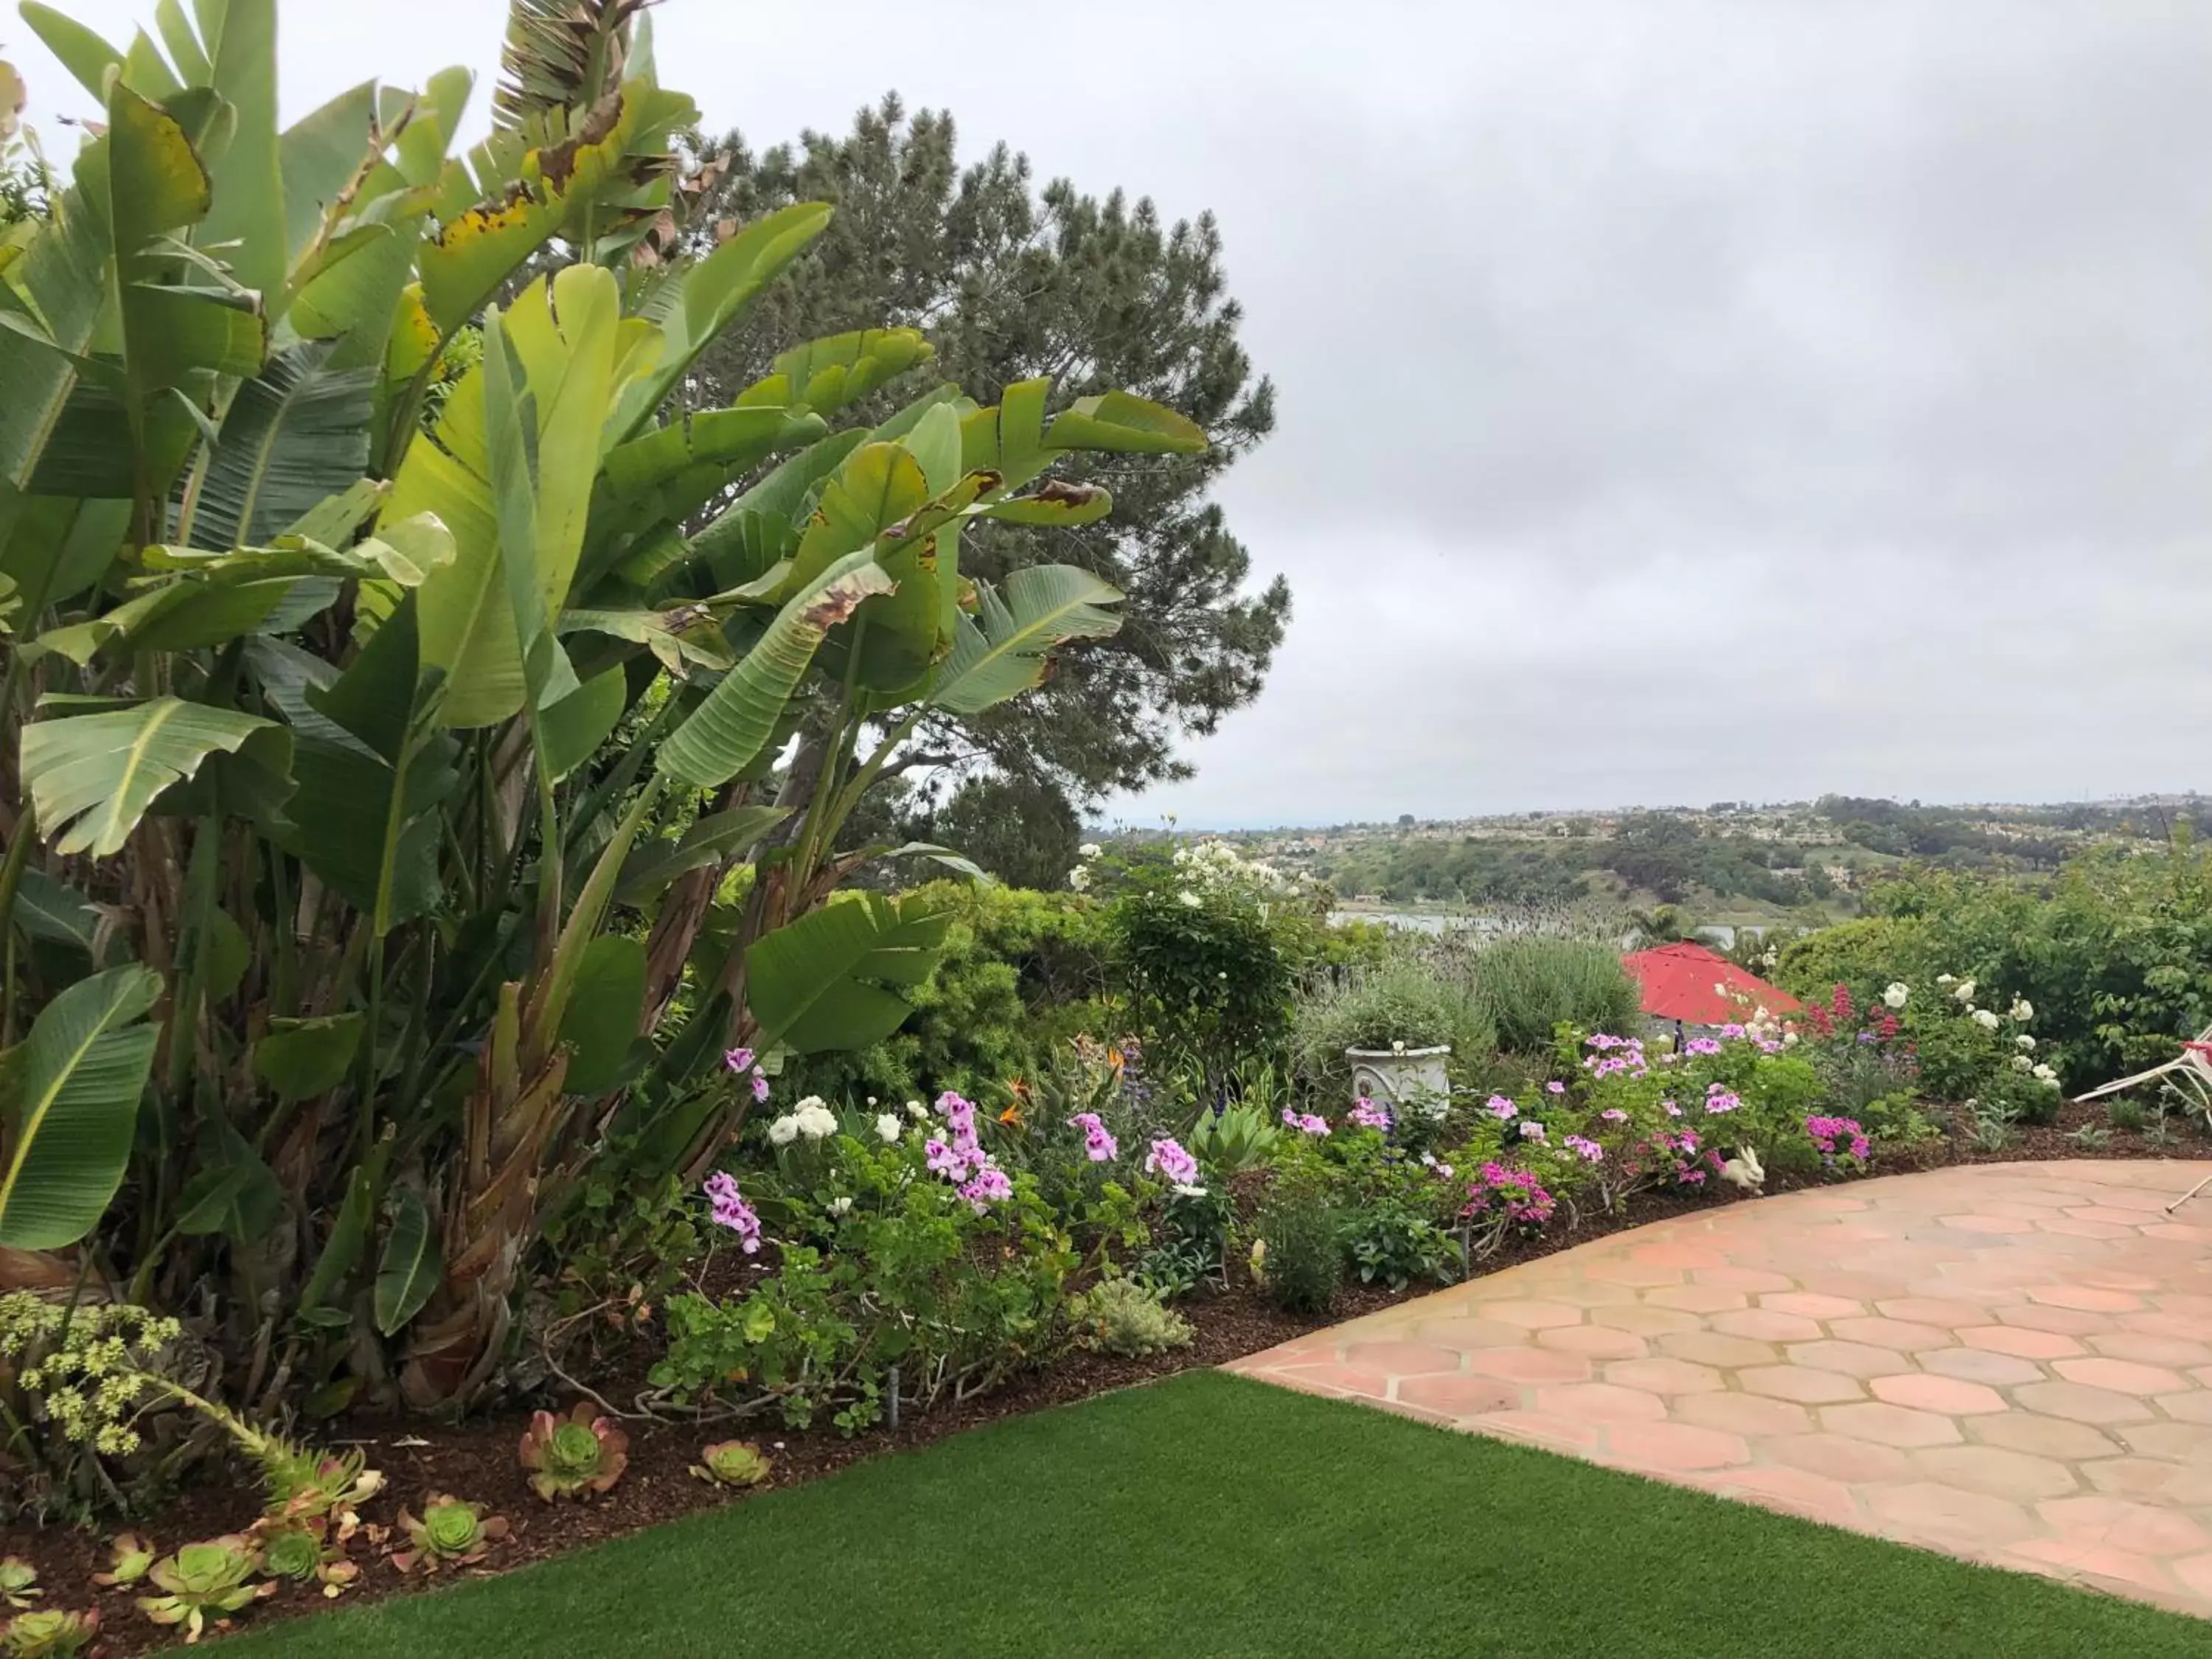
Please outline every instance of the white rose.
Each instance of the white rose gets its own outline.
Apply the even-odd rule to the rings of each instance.
[[[2026,1073],[2031,1070],[2033,1063],[2025,1054],[2017,1054],[2012,1057],[2012,1066],[2017,1071]]]
[[[2025,998],[2015,999],[2010,1012],[2012,1018],[2016,1021],[2026,1021],[2033,1018],[2034,1012],[2033,1005]]]
[[[1078,848],[1079,857],[1085,860],[1095,860],[1103,855],[1103,848],[1098,843],[1085,843]]]
[[[1796,1046],[1800,1040],[1799,1033],[1793,1030],[1785,1032],[1783,1040],[1784,1048]]]
[[[2032,1036],[2024,1033],[2015,1036],[2014,1041],[2016,1047],[2024,1053],[2033,1052],[2036,1046],[2036,1041]]]
[[[1962,1003],[1971,1003],[1976,987],[1976,982],[1970,978],[1959,983],[1953,992],[1953,995]]]
[[[1893,1010],[1900,1009],[1905,1006],[1909,999],[1909,988],[1905,982],[1892,982],[1885,990],[1882,1000],[1886,1006]]]
[[[2037,1064],[2033,1069],[2033,1074],[2040,1080],[2055,1084],[2057,1075],[2053,1068],[2047,1064]]]
[[[832,1215],[842,1217],[850,1212],[854,1200],[848,1196],[840,1196],[830,1203],[828,1209]]]
[[[1940,986],[1948,986],[1955,982],[1954,976],[1947,973],[1937,975],[1936,982]]]
[[[1069,886],[1072,890],[1079,894],[1087,891],[1090,883],[1090,878],[1088,871],[1079,866],[1069,872],[1067,878]]]
[[[909,1116],[917,1120],[924,1119],[928,1115],[927,1111],[922,1103],[917,1100],[909,1100],[906,1104],[905,1109]]]
[[[1180,902],[1188,908],[1201,908],[1203,901],[1195,891],[1186,889],[1179,894]]]
[[[897,1142],[901,1133],[901,1123],[897,1115],[886,1113],[878,1115],[876,1121],[876,1130],[880,1139],[887,1144]]]
[[[1999,1018],[1994,1011],[1984,1009],[1972,1010],[1972,1017],[1974,1022],[1985,1030],[1994,1031],[2001,1023]]]
[[[769,1125],[768,1134],[772,1144],[778,1146],[788,1146],[795,1139],[799,1133],[799,1122],[796,1115],[786,1115],[776,1119]]]

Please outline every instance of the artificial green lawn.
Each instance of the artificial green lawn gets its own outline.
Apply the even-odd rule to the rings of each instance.
[[[223,1656],[513,1659],[574,1655],[678,1656],[1591,1656],[1868,1659],[1966,1655],[2136,1658],[2212,1653],[2212,1625],[1796,1521],[1544,1454],[1217,1374],[1202,1372],[1000,1425],[500,1577],[269,1629],[219,1644]]]

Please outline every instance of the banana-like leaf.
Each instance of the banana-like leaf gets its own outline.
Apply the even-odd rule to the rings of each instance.
[[[109,246],[103,234],[105,201],[94,207],[94,192],[105,193],[106,182],[92,166],[89,149],[79,158],[77,185],[63,195],[54,215],[38,228],[27,249],[8,264],[5,283],[0,283],[0,313],[27,321],[33,319],[45,344],[13,328],[0,327],[0,483],[27,487],[78,381],[78,362],[91,348],[107,288]]]
[[[206,81],[234,113],[230,134],[210,167],[215,198],[201,234],[205,246],[222,247],[222,258],[240,285],[274,301],[284,287],[288,260],[285,193],[281,174],[276,53],[277,0],[226,0],[219,6],[203,4],[198,7],[208,64]]]
[[[22,730],[21,771],[36,806],[39,824],[59,853],[106,857],[119,850],[161,791],[191,778],[211,755],[253,750],[252,761],[289,783],[291,736],[283,727],[266,719],[167,696],[127,708],[38,721]]]
[[[794,588],[808,585],[833,562],[855,551],[872,548],[879,537],[922,508],[929,500],[927,480],[915,456],[901,444],[871,442],[854,451],[826,484],[796,552],[788,581]]]
[[[1122,600],[1121,592],[1089,572],[1072,566],[1036,566],[1012,572],[1000,591],[979,583],[976,616],[960,617],[955,649],[939,669],[927,699],[933,706],[962,715],[977,714],[1041,684],[1048,668],[1048,653],[1070,638],[1111,636],[1120,627],[1120,618],[1103,608]]]
[[[523,154],[511,188],[501,200],[485,202],[447,221],[420,250],[421,286],[428,317],[441,334],[449,333],[472,316],[518,268],[562,228],[580,203],[596,197],[622,162],[638,125],[640,100],[627,88],[617,101],[591,112],[571,138]]]
[[[1080,399],[1049,423],[1043,434],[1046,447],[1059,449],[1083,449],[1109,453],[1193,454],[1203,452],[1208,445],[1204,431],[1188,418],[1160,404],[1127,392],[1116,391]]]
[[[757,939],[746,953],[748,1000],[758,1027],[758,1047],[807,1054],[860,1049],[891,1036],[912,1011],[894,988],[920,984],[940,957],[951,913],[930,909],[916,895],[896,900],[871,892],[842,898]]]
[[[194,539],[202,546],[239,547],[264,544],[327,498],[353,488],[368,469],[376,379],[374,368],[332,374],[326,367],[331,351],[328,344],[308,343],[279,354],[258,377],[239,386],[200,487],[193,522]]]
[[[38,1016],[23,1042],[7,1054],[0,1070],[0,1113],[9,1126],[6,1163],[0,1166],[0,1247],[33,1250],[66,1248],[89,1234],[115,1195],[127,1164],[140,1103],[158,1038],[158,1027],[138,1023],[161,994],[163,981],[150,969],[131,965],[110,970],[65,988]]]
[[[617,933],[594,938],[584,951],[560,1034],[560,1042],[573,1049],[563,1087],[570,1093],[598,1095],[620,1085],[639,1030],[647,966],[645,947],[640,940]]]
[[[678,840],[654,839],[642,843],[631,853],[623,868],[615,893],[616,902],[635,908],[646,905],[686,872],[742,854],[790,815],[791,808],[757,805],[739,807],[700,818]]]
[[[890,580],[866,548],[836,562],[786,603],[763,637],[711,691],[700,707],[663,744],[657,759],[660,773],[680,783],[702,787],[716,787],[743,772],[768,744],[829,629],[847,620],[869,596],[890,591]]]
[[[11,919],[28,939],[64,945],[88,957],[96,954],[100,939],[102,913],[76,890],[31,865],[23,869]]]
[[[323,1095],[343,1081],[357,1053],[365,1024],[363,1015],[357,1012],[315,1018],[272,1019],[269,1029],[255,1044],[252,1064],[255,1074],[280,1100],[296,1101]]]
[[[916,328],[869,329],[813,341],[781,354],[773,363],[774,373],[787,377],[791,390],[790,402],[804,405],[825,416],[872,392],[899,375],[934,358],[934,349]]]
[[[626,674],[617,665],[580,683],[578,690],[541,710],[540,731],[544,747],[538,758],[556,782],[593,756],[618,724],[629,703]]]
[[[411,1188],[398,1188],[374,1286],[371,1311],[377,1329],[388,1338],[404,1328],[428,1299],[442,1275],[442,1258],[434,1228],[421,1195]]]
[[[124,55],[91,29],[38,0],[24,0],[20,12],[33,31],[93,98],[104,100],[106,74],[112,69],[120,69]]]
[[[492,99],[495,120],[504,130],[523,129],[537,118],[594,102],[608,85],[620,80],[629,59],[634,20],[650,0],[513,0],[501,53],[501,79]]]
[[[653,370],[626,387],[610,422],[615,432],[628,437],[638,432],[683,380],[697,357],[829,224],[832,211],[822,204],[801,203],[774,211],[743,228],[682,275],[680,293],[661,322],[662,341]]]

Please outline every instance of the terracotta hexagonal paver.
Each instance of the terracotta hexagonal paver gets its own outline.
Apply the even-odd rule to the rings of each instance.
[[[2189,1386],[2180,1375],[2166,1368],[2130,1360],[2098,1357],[2064,1358],[2053,1361],[2051,1369],[2063,1380],[2132,1395],[2157,1395],[2185,1389]]]
[[[2156,1414],[2148,1403],[2135,1396],[2071,1382],[2051,1382],[2022,1385],[2014,1392],[2017,1403],[2039,1413],[2063,1418],[2091,1425],[2110,1425],[2143,1420]]]
[[[1869,1389],[1879,1401],[1956,1417],[2008,1410],[2006,1401],[1994,1390],[1980,1383],[1923,1373],[1878,1377],[1870,1381]]]
[[[1613,1465],[1777,1509],[2212,1615],[2212,1195],[2171,1221],[2163,1213],[2212,1164],[2099,1161],[1964,1166],[1711,1207],[1500,1271],[1237,1362],[1233,1369],[1307,1391]]]
[[[1786,1352],[1790,1362],[1800,1366],[1830,1371],[1863,1379],[1913,1370],[1912,1362],[1896,1350],[1840,1340],[1824,1340],[1790,1346]]]
[[[1948,1416],[1877,1402],[1867,1402],[1820,1407],[1822,1425],[1833,1432],[1900,1448],[1919,1448],[1956,1443],[1964,1438],[1960,1426]]]
[[[1805,1404],[1838,1403],[1866,1398],[1864,1388],[1857,1380],[1843,1373],[1795,1364],[1747,1368],[1736,1373],[1739,1385],[1746,1391]]]
[[[1663,1396],[1720,1391],[1727,1386],[1723,1374],[1714,1368],[1672,1358],[1655,1358],[1622,1361],[1603,1367],[1603,1376],[1607,1382]]]

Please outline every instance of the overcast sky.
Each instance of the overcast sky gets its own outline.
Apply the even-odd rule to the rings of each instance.
[[[667,0],[657,15],[664,77],[759,143],[833,126],[886,89],[957,113],[971,153],[1002,137],[1086,190],[1151,193],[1170,216],[1217,212],[1253,358],[1279,386],[1279,434],[1225,481],[1222,497],[1261,574],[1288,574],[1297,611],[1265,696],[1192,751],[1197,779],[1120,806],[1128,818],[1224,825],[1853,792],[1941,799],[2037,799],[2204,786],[2212,674],[2212,19],[2196,0],[1496,0],[1322,6],[1219,0],[1043,12],[1004,5]],[[288,0],[283,47],[289,118],[372,73],[409,84],[447,62],[494,65],[505,9],[499,0]],[[0,42],[32,82],[34,120],[85,103],[12,15]],[[150,0],[64,0],[64,9],[117,39]]]

